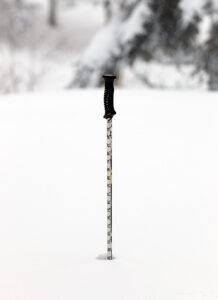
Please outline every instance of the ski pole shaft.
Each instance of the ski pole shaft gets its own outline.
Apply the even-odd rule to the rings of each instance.
[[[112,119],[107,119],[107,259],[112,259]]]
[[[105,109],[105,113],[104,118],[108,119],[107,120],[107,259],[110,260],[112,259],[112,119],[113,117],[116,113],[113,106],[114,83],[114,81],[116,77],[111,75],[104,75],[103,77],[105,81],[104,104]]]

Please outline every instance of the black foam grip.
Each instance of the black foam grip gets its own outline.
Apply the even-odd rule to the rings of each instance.
[[[104,75],[103,77],[105,81],[105,85],[104,100],[105,113],[104,118],[109,119],[113,118],[113,117],[116,113],[114,109],[113,96],[114,98],[114,81],[116,78],[116,76],[112,75]]]

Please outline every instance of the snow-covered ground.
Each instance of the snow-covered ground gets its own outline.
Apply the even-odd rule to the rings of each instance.
[[[168,92],[142,90],[116,90],[115,97],[116,115],[113,120],[113,246],[115,258],[112,262],[99,259],[106,251],[106,122],[103,118],[103,90],[88,90],[51,94],[41,94],[1,97],[0,102],[0,289],[0,300],[147,300],[207,300],[218,299],[218,146],[218,95],[204,92]]]

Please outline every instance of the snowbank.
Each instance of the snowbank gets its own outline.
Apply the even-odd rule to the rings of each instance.
[[[1,97],[0,102],[0,240],[0,299],[9,300],[84,300],[91,299],[95,300],[188,299],[218,299],[217,279],[218,275],[218,185],[218,109],[217,94],[202,93],[149,91],[142,90],[117,90],[115,94],[115,107],[117,112],[113,124],[113,246],[116,259],[111,262],[95,259],[106,251],[106,123],[103,117],[103,90],[76,91],[65,93]]]

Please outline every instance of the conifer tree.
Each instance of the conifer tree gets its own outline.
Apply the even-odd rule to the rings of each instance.
[[[164,57],[168,57],[168,60],[174,63],[177,59],[177,53],[180,52],[180,59],[184,60],[188,53],[194,52],[195,43],[195,38],[198,32],[198,25],[200,18],[196,15],[189,22],[184,22],[183,13],[182,9],[180,8],[181,0],[151,0],[147,1],[141,0],[119,0],[120,10],[118,14],[113,16],[110,22],[96,36],[82,57],[76,73],[77,75],[74,81],[70,86],[76,85],[81,87],[90,86],[98,86],[101,82],[99,79],[101,73],[115,72],[119,69],[123,62],[131,64],[138,58],[148,61],[153,60],[161,61]]]

